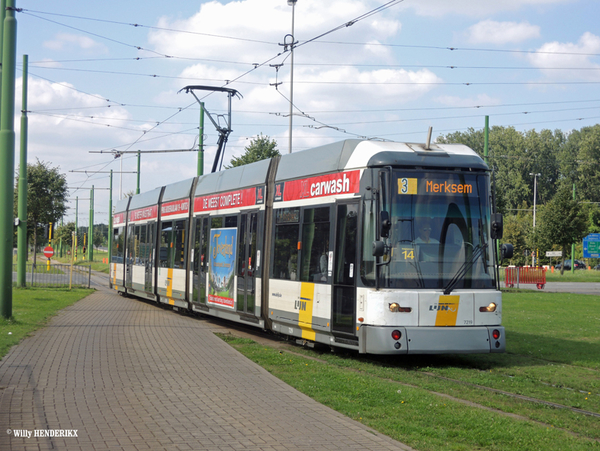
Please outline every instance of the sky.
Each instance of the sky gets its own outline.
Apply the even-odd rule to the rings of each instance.
[[[94,185],[94,224],[109,222],[109,170],[113,170],[113,203],[137,187],[137,155],[129,152],[141,151],[140,183],[142,192],[197,175],[200,105],[183,87],[197,85],[235,89],[240,95],[231,98],[231,131],[224,155],[225,165],[260,134],[275,140],[281,153],[289,153],[290,103],[293,94],[292,153],[353,137],[408,142],[425,142],[430,125],[434,138],[451,132],[483,128],[486,114],[492,126],[511,126],[519,130],[559,129],[565,132],[600,123],[600,3],[596,0],[344,0],[298,0],[293,8],[285,0],[193,1],[189,0],[147,1],[16,0],[17,37],[16,100],[15,117],[17,166],[21,113],[23,55],[28,55],[28,163],[43,161],[66,175],[70,191],[66,222],[74,221],[77,203],[79,225],[89,225],[90,191]],[[221,92],[194,91],[218,126],[227,127],[228,94]],[[206,114],[204,122],[205,174],[211,171],[219,133]],[[294,28],[293,91],[291,61],[292,23]],[[179,152],[149,152],[160,150],[187,150]]]

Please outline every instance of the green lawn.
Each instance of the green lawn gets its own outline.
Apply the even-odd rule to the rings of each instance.
[[[529,292],[504,294],[503,311],[507,337],[506,354],[389,357],[365,356],[349,353],[336,353],[293,347],[282,351],[245,339],[223,336],[233,346],[276,376],[304,393],[346,415],[419,450],[561,450],[600,449],[600,297],[558,293]],[[582,413],[576,409],[593,413],[597,416]]]

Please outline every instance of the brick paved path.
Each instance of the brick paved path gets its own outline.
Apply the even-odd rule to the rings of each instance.
[[[277,379],[214,336],[210,322],[182,316],[139,301],[120,297],[104,289],[64,310],[43,329],[14,348],[0,363],[0,450],[269,450],[407,450],[411,448],[375,432],[315,402]],[[15,430],[76,430],[77,437],[15,437]]]

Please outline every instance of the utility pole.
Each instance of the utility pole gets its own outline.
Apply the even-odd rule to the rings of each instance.
[[[137,153],[137,185],[136,194],[140,194],[140,178],[141,158],[141,153],[139,150]]]
[[[113,174],[112,169],[110,173],[109,210],[108,233],[108,254],[109,270],[112,260],[112,254],[113,222],[112,199]],[[109,285],[112,289],[112,280],[109,276]],[[110,269],[109,272],[110,275]]]
[[[88,239],[89,259],[90,263],[93,262],[93,233],[94,211],[94,184],[90,191],[90,205],[89,226]]]
[[[575,268],[575,243],[572,243],[571,252],[571,273],[574,274]],[[573,184],[573,200],[576,201],[576,184]]]
[[[12,271],[14,227],[13,222],[14,194],[14,163],[15,141],[14,121],[15,95],[16,49],[17,25],[15,14],[15,0],[6,0],[6,12],[2,40],[2,76],[0,102],[0,196],[2,203],[0,210],[0,308],[2,316],[7,319],[12,316]]]
[[[204,102],[200,102],[200,110],[199,133],[199,139],[198,160],[197,175],[199,176],[203,175],[204,169],[204,144],[203,140],[204,136]]]
[[[19,174],[18,197],[18,217],[17,221],[18,235],[17,278],[17,287],[26,287],[26,264],[28,256],[27,241],[27,189],[28,185],[27,174],[27,150],[28,128],[27,105],[28,75],[28,55],[23,55],[22,95],[22,108],[20,138],[20,157]]]

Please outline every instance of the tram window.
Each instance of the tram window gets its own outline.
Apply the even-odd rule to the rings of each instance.
[[[112,257],[112,262],[116,263],[120,263],[123,261],[124,237],[124,227],[118,227],[113,229]]]
[[[128,264],[133,264],[135,261],[135,225],[130,225],[128,229],[127,249],[126,250],[127,255],[126,256]]]
[[[220,228],[224,227],[223,226],[223,218],[221,217],[215,217],[211,218],[211,229]]]
[[[134,240],[134,264],[139,265],[143,264],[142,263],[141,244],[141,228],[145,228],[145,224],[144,226],[135,225]]]
[[[237,227],[237,216],[229,216],[225,217],[225,228],[233,228]]]
[[[375,262],[372,253],[372,244],[375,240],[375,235],[376,221],[375,214],[372,203],[368,204],[364,202],[363,207],[363,232],[362,247],[361,270],[361,274],[363,282],[366,286],[375,286]]]
[[[172,261],[172,221],[167,221],[161,224],[160,250],[159,255],[159,266],[166,268],[170,267],[169,263]]]
[[[280,209],[275,212],[276,221],[275,230],[273,277],[278,279],[293,280],[298,280],[298,249],[299,227],[299,208],[293,208],[289,209]]]
[[[154,264],[153,259],[154,249],[156,238],[155,240],[156,235],[155,234],[156,224],[153,222],[148,225],[147,244],[147,256],[149,264],[152,265]]]
[[[147,225],[143,224],[145,225],[140,226],[139,237],[139,263],[143,265],[147,264],[148,258],[148,250]]]
[[[175,222],[175,227],[172,246],[173,248],[173,263],[169,267],[181,269],[185,268],[185,252],[186,230],[187,221],[181,220]]]
[[[318,208],[310,208],[304,209],[304,218],[302,228],[301,271],[300,280],[307,282],[327,282],[327,276],[329,253],[329,242],[330,230],[329,207],[322,207]]]

